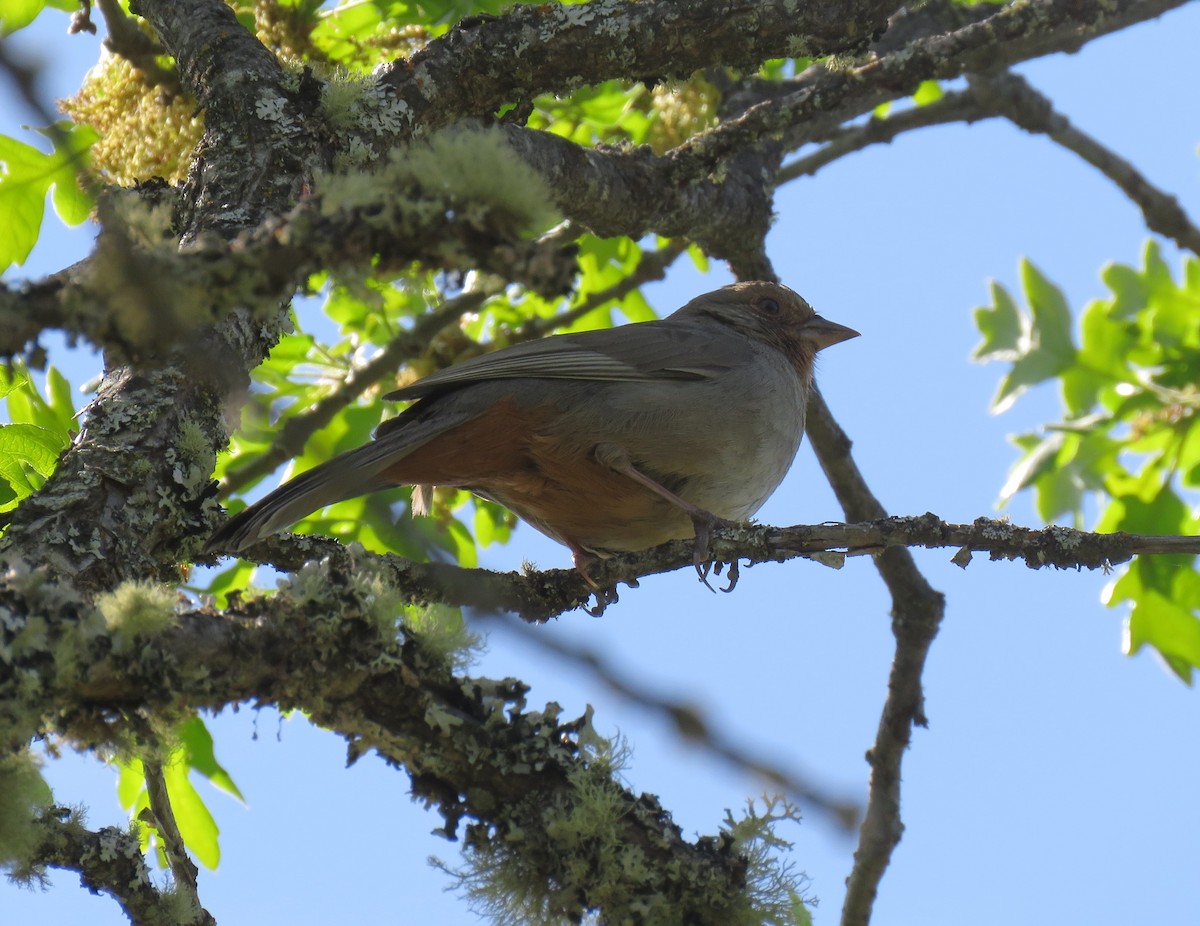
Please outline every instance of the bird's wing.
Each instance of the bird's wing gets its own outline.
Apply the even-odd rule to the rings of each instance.
[[[531,378],[632,382],[667,379],[708,379],[750,358],[751,349],[744,339],[733,337],[714,324],[658,321],[552,337],[514,345],[449,367],[385,396],[388,400],[421,398],[470,383],[496,379]]]

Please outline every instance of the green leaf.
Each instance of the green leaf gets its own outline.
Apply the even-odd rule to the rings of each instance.
[[[1020,354],[1021,344],[1025,331],[1020,312],[1007,289],[993,280],[990,285],[992,300],[991,306],[975,308],[974,315],[976,326],[985,339],[972,354],[973,359],[980,361],[997,360],[1015,360]]]
[[[189,772],[194,769],[207,777],[215,786],[244,801],[243,797],[228,774],[215,758],[210,735],[201,719],[193,718],[182,723],[176,732],[180,739],[180,746],[173,750],[163,766],[163,774],[172,813],[181,836],[189,852],[200,862],[210,869],[216,869],[220,859],[219,828],[204,801],[190,781]],[[118,799],[134,818],[139,818],[143,809],[149,806],[143,761],[135,757],[114,762],[118,769]],[[151,826],[143,830],[142,847],[147,848]]]
[[[188,776],[189,767],[180,749],[164,767],[164,777],[175,821],[185,845],[200,863],[211,869],[216,869],[220,861],[219,829],[205,803],[193,786]]]
[[[1033,320],[1031,334],[1037,343],[1039,350],[1064,365],[1074,360],[1075,350],[1072,334],[1072,319],[1070,310],[1062,291],[1050,282],[1032,262],[1023,259],[1021,266],[1023,287],[1032,312]]]
[[[0,425],[0,510],[8,510],[40,487],[56,467],[59,456],[66,446],[66,442],[61,435],[50,430],[29,424]]]
[[[32,147],[5,136],[0,136],[0,165],[3,169],[0,179],[0,215],[4,215],[4,222],[0,224],[0,274],[12,265],[24,263],[37,240],[43,218],[45,194],[49,186],[45,168],[48,157]]]
[[[1029,260],[1023,260],[1020,268],[1023,286],[1030,309],[1028,317],[1024,317],[1003,288],[993,283],[993,307],[976,310],[976,322],[986,340],[975,350],[976,359],[1012,359],[1012,365],[992,403],[993,412],[1003,412],[1029,387],[1063,374],[1075,361],[1076,353],[1071,332],[1071,314],[1063,294]]]
[[[72,0],[15,0],[5,0],[0,7],[0,36],[7,36],[29,25],[47,8],[69,11],[78,10],[78,3]]]
[[[245,803],[244,797],[228,773],[215,758],[212,738],[204,722],[199,717],[193,717],[182,724],[178,731],[181,742],[186,751],[186,761],[190,767],[205,777],[216,787]]]
[[[136,802],[145,798],[145,782],[144,769],[141,761],[136,758],[131,758],[127,761],[118,760],[114,762],[118,770],[118,800],[122,807],[133,812]]]
[[[620,305],[621,312],[629,322],[642,322],[657,319],[658,315],[639,290],[634,290],[621,300]]]
[[[249,588],[254,573],[257,567],[253,564],[243,560],[235,560],[233,566],[222,571],[212,578],[205,592],[214,597],[217,607],[224,608],[228,606],[230,593],[244,591]]]
[[[943,98],[944,94],[941,86],[938,81],[932,80],[926,80],[921,82],[917,90],[912,96],[914,103],[918,106],[926,106]]]
[[[76,427],[76,410],[74,404],[74,396],[72,386],[65,376],[53,365],[47,368],[46,381],[47,408],[54,414],[60,427],[60,434],[69,435]]]
[[[1130,656],[1148,644],[1158,650],[1172,670],[1187,684],[1191,685],[1196,667],[1200,666],[1200,622],[1192,610],[1153,590],[1149,590],[1137,598],[1126,621],[1125,650]]]
[[[1062,447],[1063,437],[1062,433],[1053,433],[1043,439],[1039,439],[1033,435],[1023,435],[1012,440],[1025,450],[1025,455],[1013,468],[1000,492],[1000,504],[1005,504],[1018,492],[1034,484],[1037,479],[1052,468]]]
[[[36,473],[44,478],[53,473],[59,454],[66,448],[66,443],[60,434],[48,429],[28,424],[0,425],[0,459],[15,459],[28,466]]]
[[[0,393],[6,400],[9,418],[13,423],[32,424],[52,432],[65,444],[77,427],[72,401],[70,385],[55,368],[50,367],[47,372],[47,398],[43,397],[26,368],[18,362],[12,362],[7,373],[0,368]]]
[[[352,2],[342,4],[321,16],[318,25],[310,32],[310,38],[316,48],[327,56],[332,61],[347,66],[357,65],[369,70],[369,56],[363,56],[362,49],[371,47],[370,42],[383,21],[384,13],[379,4]]]
[[[23,264],[38,239],[44,215],[44,203],[47,192],[54,188],[56,210],[66,224],[77,224],[86,218],[91,208],[91,201],[79,188],[77,176],[86,164],[87,151],[99,135],[93,129],[64,122],[59,124],[59,131],[50,136],[55,140],[55,149],[49,155],[16,139],[0,135],[0,214],[5,218],[0,224],[0,274],[13,264]]]

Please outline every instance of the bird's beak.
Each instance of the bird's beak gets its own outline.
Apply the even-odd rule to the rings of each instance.
[[[855,330],[828,320],[819,315],[815,315],[801,326],[803,339],[812,342],[820,350],[841,342],[860,336],[859,332]]]

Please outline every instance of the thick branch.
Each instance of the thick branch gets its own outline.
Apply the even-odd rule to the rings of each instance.
[[[616,0],[596,0],[576,7],[553,4],[516,6],[500,17],[472,17],[407,60],[395,64],[388,79],[419,120],[433,127],[463,115],[489,116],[504,104],[614,78],[657,79],[689,76],[693,71],[716,65],[749,69],[772,57],[817,56],[852,50],[885,27],[887,15],[899,6],[894,0],[821,0],[802,4],[748,0],[658,0],[653,4]]]
[[[420,634],[400,628],[369,557],[343,559],[309,567],[275,596],[236,603],[224,612],[200,608],[175,615],[159,630],[96,632],[97,618],[70,589],[29,571],[11,575],[0,591],[0,606],[44,619],[49,634],[13,650],[22,684],[1,684],[0,715],[63,717],[65,736],[77,731],[91,745],[111,730],[116,739],[126,717],[175,708],[180,703],[213,709],[246,700],[306,711],[316,723],[338,731],[350,741],[352,757],[373,750],[410,772],[414,795],[440,807],[447,835],[455,836],[464,817],[480,822],[467,828],[467,847],[494,856],[520,849],[522,867],[531,885],[548,884],[553,908],[569,919],[602,907],[605,921],[624,922],[645,898],[654,898],[684,923],[729,923],[729,909],[744,904],[745,863],[726,836],[688,842],[653,797],[627,792],[591,745],[596,740],[586,718],[561,720],[557,706],[528,711],[521,683],[454,675],[443,655]],[[602,873],[568,858],[594,849],[565,824],[585,801],[592,812],[600,790],[612,809],[607,838],[614,845],[637,847],[643,862],[622,872],[616,884],[611,866]],[[46,654],[70,646],[78,659],[63,673]]]
[[[770,133],[780,132],[792,149],[809,140],[825,137],[838,125],[899,96],[911,95],[924,80],[956,78],[969,73],[982,73],[1053,52],[1077,49],[1088,40],[1154,17],[1180,5],[1187,0],[1084,0],[1030,0],[1030,2],[1000,6],[992,16],[952,31],[917,38],[859,67],[836,68],[823,63],[814,65],[794,81],[791,92],[752,106],[744,115],[692,139],[671,153],[685,171],[700,177],[741,147]]]

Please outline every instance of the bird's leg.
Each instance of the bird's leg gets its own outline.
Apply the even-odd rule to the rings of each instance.
[[[602,615],[608,605],[614,604],[620,599],[615,584],[606,588],[599,585],[590,574],[590,567],[600,561],[601,557],[579,546],[572,541],[568,540],[566,542],[572,553],[574,565],[576,570],[590,589],[596,600],[596,607],[584,607],[587,613],[594,617],[598,617]],[[630,585],[637,588],[637,583],[634,579]]]
[[[692,521],[695,534],[695,542],[693,562],[702,580],[708,586],[707,579],[711,531],[715,527],[732,527],[734,523],[718,516],[682,498],[636,468],[623,448],[610,444],[602,444],[595,449],[595,456],[599,462],[635,481],[682,510]]]
[[[572,553],[574,566],[589,588],[596,592],[601,591],[600,587],[590,574],[590,567],[599,562],[601,557],[578,546],[572,542],[568,541],[568,545]]]

